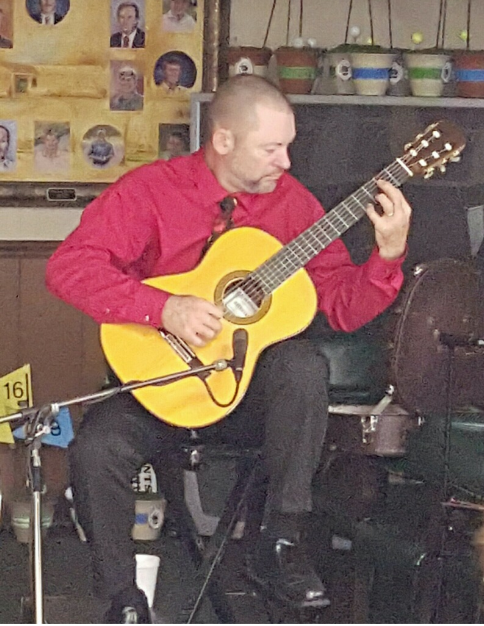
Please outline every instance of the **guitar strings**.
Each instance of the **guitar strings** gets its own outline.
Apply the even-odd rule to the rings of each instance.
[[[366,213],[366,206],[363,201],[363,193],[367,200],[374,201],[374,195],[368,188],[377,189],[376,178],[391,179],[398,187],[409,175],[399,162],[395,161],[360,188],[351,196],[342,202],[293,240],[260,266],[253,271],[234,287],[234,291],[241,288],[249,298],[255,299],[259,296],[261,287],[267,296],[278,286],[304,265],[323,249],[347,230]],[[316,243],[315,247],[311,244],[310,237]],[[399,173],[404,174],[401,181],[398,176]],[[338,227],[337,220],[343,225]],[[347,221],[348,213],[351,220]]]

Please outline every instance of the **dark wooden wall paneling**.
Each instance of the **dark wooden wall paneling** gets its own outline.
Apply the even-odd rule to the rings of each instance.
[[[98,390],[103,381],[105,370],[105,364],[98,340],[98,326],[86,316],[52,296],[46,289],[44,279],[46,262],[58,244],[54,242],[0,242],[0,300],[2,312],[2,322],[0,326],[0,377],[27,363],[31,363],[34,404],[39,405],[50,402],[66,400]],[[26,448],[20,443],[13,448],[0,443],[0,488],[7,503],[18,496],[24,490],[26,475]],[[63,491],[68,481],[65,450],[44,446],[42,452],[44,476],[49,496],[54,498]],[[76,425],[80,418],[80,408],[73,407],[72,412]]]

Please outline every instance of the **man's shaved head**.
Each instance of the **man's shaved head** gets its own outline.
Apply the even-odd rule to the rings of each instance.
[[[254,128],[257,122],[257,105],[266,105],[278,110],[292,111],[292,107],[284,94],[273,84],[261,76],[244,74],[232,77],[220,86],[209,106],[208,119],[208,136],[209,138],[218,127],[232,130],[234,134]]]

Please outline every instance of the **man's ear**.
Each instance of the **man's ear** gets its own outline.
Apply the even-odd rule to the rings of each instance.
[[[213,134],[212,139],[212,143],[215,150],[221,155],[225,155],[232,151],[234,144],[234,137],[232,131],[222,128],[218,128]]]

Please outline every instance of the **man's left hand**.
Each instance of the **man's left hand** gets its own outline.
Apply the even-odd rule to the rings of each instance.
[[[389,261],[394,260],[402,256],[405,250],[410,223],[411,214],[412,210],[401,191],[387,181],[381,180],[376,181],[381,192],[375,196],[375,200],[379,203],[382,208],[383,213],[380,215],[376,210],[374,206],[370,204],[367,208],[367,213],[369,218],[373,224],[375,229],[375,237],[380,256],[384,259]]]

